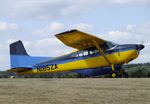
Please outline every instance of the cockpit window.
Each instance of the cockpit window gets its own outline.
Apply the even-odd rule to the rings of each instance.
[[[74,52],[71,56],[71,58],[86,57],[84,56],[93,55],[99,53],[99,51],[96,47],[92,47],[90,48],[76,52]],[[101,49],[105,52],[106,52],[112,49],[118,45],[112,42],[106,41],[108,42],[106,42],[102,45],[100,45]]]
[[[95,50],[89,50],[90,52],[90,54],[95,54],[99,52],[98,49],[93,49]]]
[[[99,52],[98,49],[97,49],[94,47],[88,49],[88,54],[90,55],[95,54]]]
[[[113,47],[117,46],[117,44],[112,42],[107,41],[107,43],[106,41],[103,45],[103,47],[105,51],[108,50],[112,49]]]

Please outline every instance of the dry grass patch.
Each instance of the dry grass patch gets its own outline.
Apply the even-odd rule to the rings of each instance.
[[[108,103],[115,104],[150,104],[150,79],[114,79],[92,78],[80,78],[82,79],[77,78],[73,78],[71,79],[0,79],[0,104],[110,104]]]

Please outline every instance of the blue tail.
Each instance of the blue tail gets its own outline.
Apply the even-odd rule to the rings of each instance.
[[[49,57],[34,57],[36,56],[32,57],[34,56],[29,56],[24,47],[21,41],[20,40],[15,42],[11,44],[10,45],[10,56],[11,68],[22,67],[32,67],[33,65],[41,62],[44,61],[51,59],[53,58]]]

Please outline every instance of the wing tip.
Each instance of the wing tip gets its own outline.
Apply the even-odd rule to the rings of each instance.
[[[61,35],[73,32],[78,31],[77,29],[73,29],[68,31],[67,31],[56,34],[55,35],[56,37]]]

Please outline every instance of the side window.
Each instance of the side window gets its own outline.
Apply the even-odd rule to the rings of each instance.
[[[90,55],[93,54],[92,50],[89,50],[88,52]]]
[[[80,51],[79,53],[79,57],[81,57],[89,55],[88,51],[84,50],[85,51]]]
[[[80,57],[87,56],[91,54],[94,54],[92,53],[96,51],[89,50],[91,51],[83,50],[72,54],[71,57],[71,58],[75,58]]]
[[[88,52],[90,55],[95,54],[99,52],[96,48],[95,50],[89,50]]]
[[[88,51],[84,51],[83,54],[83,56],[87,56],[88,55]]]
[[[76,52],[75,57],[79,57],[78,52],[77,54]]]
[[[82,57],[83,55],[83,53],[81,51],[79,54],[79,57]]]
[[[94,54],[99,52],[96,48],[93,52]]]
[[[73,53],[71,56],[71,58],[75,58],[79,57],[78,53]]]

